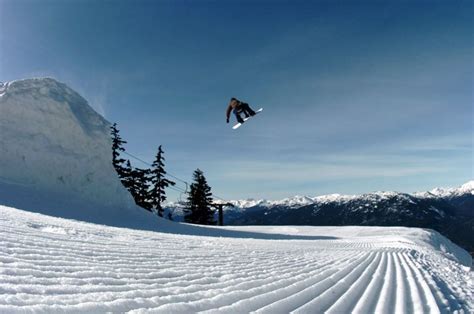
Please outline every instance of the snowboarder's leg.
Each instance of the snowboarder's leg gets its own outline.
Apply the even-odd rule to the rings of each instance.
[[[255,111],[251,109],[249,105],[247,104],[249,103],[242,103],[241,106],[247,118],[250,114],[250,116],[254,116],[255,115]]]
[[[239,123],[244,123],[244,120],[241,118],[239,110],[236,107],[233,112],[236,117],[236,118]]]
[[[247,118],[249,117],[249,115],[245,109],[245,105],[244,107],[243,103],[239,103],[239,104],[234,110],[238,112],[239,114],[244,113],[246,119]]]

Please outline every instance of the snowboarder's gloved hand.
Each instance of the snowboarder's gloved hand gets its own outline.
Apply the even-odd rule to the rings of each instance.
[[[227,118],[226,121],[226,123],[229,123],[229,118]]]

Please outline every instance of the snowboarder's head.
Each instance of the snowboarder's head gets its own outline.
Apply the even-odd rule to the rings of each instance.
[[[232,96],[231,101],[236,101],[237,100],[234,96],[233,98]]]

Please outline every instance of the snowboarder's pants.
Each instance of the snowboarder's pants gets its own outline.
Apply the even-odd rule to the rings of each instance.
[[[247,117],[255,115],[255,111],[254,111],[249,107],[248,103],[245,103],[241,102],[239,106],[234,109],[234,113],[238,122],[242,124],[243,120],[239,114],[243,112],[245,115],[245,117]]]

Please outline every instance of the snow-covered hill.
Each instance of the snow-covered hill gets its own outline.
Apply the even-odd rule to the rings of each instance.
[[[119,225],[151,227],[139,209],[136,208],[131,197],[121,184],[111,163],[111,145],[109,123],[89,106],[87,101],[69,87],[52,79],[28,79],[2,84],[0,88],[0,204],[12,206],[58,216],[114,225]]]
[[[414,228],[366,227],[228,227],[224,228],[191,226],[160,220],[159,229],[165,232],[152,232],[108,227],[51,217],[0,206],[0,313],[29,312],[122,312],[191,313],[202,311],[209,313],[246,313],[252,311],[267,313],[284,313],[292,311],[296,313],[423,313],[472,313],[474,309],[473,273],[468,270],[473,261],[467,253],[436,232]]]

